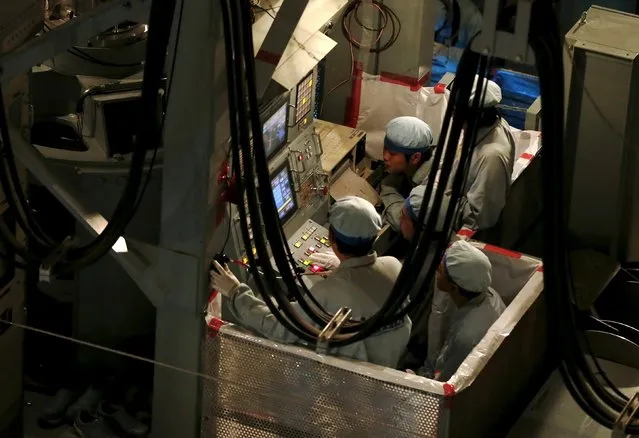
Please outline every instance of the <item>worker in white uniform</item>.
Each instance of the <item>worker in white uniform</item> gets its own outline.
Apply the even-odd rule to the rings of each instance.
[[[473,230],[482,230],[494,226],[497,222],[505,205],[510,186],[515,158],[515,141],[512,135],[508,124],[499,114],[496,107],[502,100],[502,93],[500,87],[493,81],[485,80],[483,98],[478,109],[478,119],[479,125],[477,133],[476,142],[460,207],[460,218],[455,229],[459,229],[464,226]],[[477,88],[478,79],[476,76],[469,104],[472,105]]]
[[[419,367],[429,358],[434,358],[443,344],[446,331],[450,325],[451,311],[453,304],[448,294],[438,290],[433,282],[429,287],[433,288],[431,298],[423,302],[410,316],[413,324],[410,338],[406,353],[402,360],[402,367]],[[405,200],[400,220],[400,227],[403,237],[409,241],[413,239],[416,230],[419,226],[418,219],[425,200],[426,185],[419,185],[412,190],[409,196]],[[449,197],[443,197],[435,232],[442,233],[445,217],[449,204]],[[434,246],[426,258],[422,274],[425,275],[435,256]],[[429,212],[426,213],[424,223],[427,223],[432,205],[435,192],[428,202]],[[412,295],[411,300],[416,298]]]
[[[330,224],[329,235],[333,252],[341,263],[326,279],[318,282],[311,288],[311,293],[327,312],[333,314],[343,307],[351,308],[353,320],[366,320],[378,312],[390,294],[401,270],[401,263],[393,257],[378,257],[372,248],[382,224],[381,218],[371,203],[359,197],[347,197],[335,202],[331,207],[329,219]],[[230,299],[230,308],[241,324],[258,332],[274,341],[289,343],[302,343],[299,339],[280,324],[261,299],[256,296],[248,286],[239,282],[229,269],[214,262],[215,270],[211,271],[211,287]],[[382,329],[365,340],[349,345],[329,350],[329,354],[357,359],[395,368],[407,344],[411,328],[410,318],[406,317]],[[311,321],[297,303],[292,303],[298,314]]]
[[[502,313],[505,309],[505,304],[499,295],[491,288],[492,276],[492,266],[487,256],[467,241],[457,241],[447,250],[437,272],[437,288],[450,296],[456,307],[451,324],[446,336],[445,341],[434,362],[428,361],[419,371],[420,375],[442,381],[448,381]]]
[[[401,211],[406,197],[412,188],[424,182],[428,176],[432,163],[433,135],[428,124],[420,119],[409,116],[402,116],[392,120],[387,124],[384,141],[384,150],[383,154],[385,169],[388,174],[381,182],[380,193],[380,199],[383,206],[383,220],[391,225],[393,230],[399,231]]]

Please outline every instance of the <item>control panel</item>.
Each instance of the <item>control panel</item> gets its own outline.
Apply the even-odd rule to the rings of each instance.
[[[289,146],[289,154],[288,158],[294,186],[299,198],[299,208],[302,210],[310,208],[327,199],[328,191],[328,175],[322,170],[322,150],[321,145],[314,132],[314,127],[310,126]]]
[[[294,259],[299,267],[303,268],[305,272],[320,272],[324,269],[310,262],[310,256],[315,253],[326,252],[331,246],[328,236],[328,230],[324,227],[309,219],[305,224],[296,231],[288,240],[289,245]]]

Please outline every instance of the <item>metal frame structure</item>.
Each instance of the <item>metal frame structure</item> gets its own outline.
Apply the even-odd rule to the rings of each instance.
[[[225,159],[228,122],[223,35],[219,3],[206,0],[183,1],[176,21],[181,18],[179,39],[175,33],[172,40],[178,58],[170,78],[172,86],[165,124],[163,151],[164,156],[160,243],[158,247],[127,239],[125,251],[113,249],[111,254],[138,285],[157,309],[155,360],[193,373],[186,373],[160,366],[155,367],[153,405],[153,437],[197,437],[200,433],[201,407],[201,351],[205,327],[202,316],[208,296],[208,267],[211,247],[215,247],[213,220],[219,194],[215,174],[218,164]],[[4,82],[63,51],[79,41],[86,40],[124,20],[146,20],[151,0],[114,0],[0,57],[0,80]],[[54,195],[88,231],[96,235],[107,226],[107,219],[83,205],[77,192],[25,138],[19,127],[11,126],[11,135],[17,157]],[[283,51],[309,2],[283,1],[281,10],[286,11],[287,32],[266,38]],[[267,63],[266,71],[259,70],[264,91],[278,63]]]

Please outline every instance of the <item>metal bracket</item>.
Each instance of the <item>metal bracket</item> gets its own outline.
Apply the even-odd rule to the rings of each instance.
[[[628,402],[617,418],[614,424],[611,437],[614,438],[626,438],[627,434],[626,431],[628,427],[633,421],[633,420],[639,411],[639,393],[635,393],[635,394]]]
[[[67,236],[62,243],[45,258],[39,268],[39,281],[42,282],[50,283],[52,279],[52,270],[53,268],[67,252],[71,246],[72,240],[70,236]]]
[[[317,340],[316,349],[316,354],[327,354],[330,341],[339,331],[343,325],[350,317],[352,310],[345,307],[343,307],[338,310],[330,321],[320,333]]]
[[[26,43],[19,48],[0,57],[0,80],[5,80],[28,71],[34,66],[61,53],[76,43],[87,40],[115,25],[129,19],[136,19],[142,16],[148,16],[151,0],[114,0],[106,4],[78,17],[63,25],[50,31],[45,34]]]
[[[266,91],[274,73],[303,15],[310,0],[284,0],[281,5],[270,27],[262,44],[256,54],[256,80],[257,96],[260,100]]]
[[[514,33],[497,30],[497,21],[500,10],[500,2],[494,1],[485,2],[482,31],[477,35],[472,44],[471,49],[476,52],[486,56],[494,56],[520,63],[527,64],[534,64],[534,54],[528,44],[528,40],[531,16],[531,12],[533,0],[518,0],[517,5],[517,13]]]

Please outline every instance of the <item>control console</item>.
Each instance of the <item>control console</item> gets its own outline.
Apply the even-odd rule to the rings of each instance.
[[[288,243],[295,261],[306,272],[320,272],[324,269],[310,262],[310,256],[315,253],[321,253],[329,250],[331,246],[328,236],[328,230],[324,227],[311,220],[309,220],[301,227],[288,239]]]

